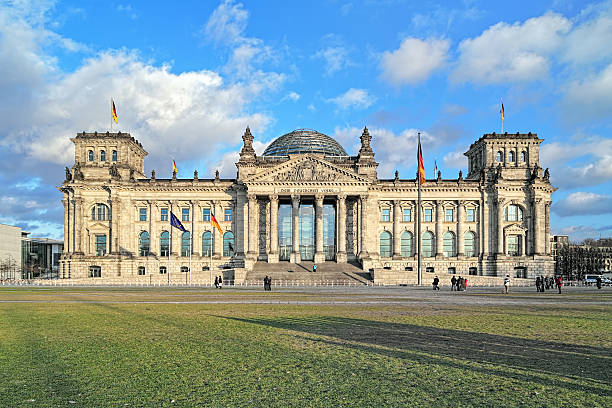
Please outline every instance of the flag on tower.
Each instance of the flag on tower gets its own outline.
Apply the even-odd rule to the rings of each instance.
[[[423,163],[421,146],[420,141],[420,135],[419,133],[418,146],[417,156],[418,168],[418,173],[419,183],[420,185],[424,184],[426,179],[425,176],[425,172]]]
[[[435,159],[434,161],[434,178],[437,178],[437,174],[438,172],[437,167],[437,163]]]
[[[111,97],[111,108],[112,118],[116,124],[118,121],[116,109],[115,106],[114,101]]]
[[[179,219],[171,212],[170,222],[171,226],[172,226],[182,231],[183,232],[187,232],[187,231],[184,227]]]
[[[502,124],[505,118],[504,108],[503,103],[503,98],[501,98],[501,108],[500,112],[501,114],[501,118]]]
[[[173,173],[177,173],[177,169],[174,159],[172,161],[173,169]]]
[[[210,216],[211,221],[211,225],[214,227],[216,227],[220,234],[223,235],[223,232],[213,213],[211,211],[211,218]]]

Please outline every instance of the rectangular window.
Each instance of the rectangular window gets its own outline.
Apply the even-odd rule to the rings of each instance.
[[[382,209],[382,221],[385,222],[389,222],[390,220],[390,209],[386,208]]]
[[[106,253],[106,235],[95,235],[95,250],[96,256],[104,256]]]
[[[519,236],[515,235],[512,235],[507,237],[508,249],[508,255],[511,256],[519,256],[520,254],[520,241]]]
[[[182,221],[189,221],[190,212],[189,208],[183,208],[182,211]]]
[[[162,274],[166,274],[167,272],[167,268],[165,266],[161,266],[160,268],[159,266],[159,273]]]
[[[406,208],[404,209],[403,210],[403,221],[406,222],[411,222],[411,209],[407,208]]]
[[[168,221],[168,208],[161,208],[161,221]]]
[[[475,211],[476,210],[468,208],[467,211],[466,216],[467,222],[474,222],[475,220]]]
[[[89,269],[89,276],[93,278],[96,277],[101,277],[101,267],[99,266],[90,266]]]
[[[424,221],[427,222],[432,222],[432,209],[427,209],[427,207],[424,211]]]
[[[210,221],[211,218],[210,217],[211,212],[210,208],[204,208],[203,211],[203,221]]]
[[[145,275],[146,275],[146,270],[144,266],[139,266],[138,269],[138,275],[142,276]]]
[[[139,211],[139,220],[142,221],[147,221],[147,209],[145,208],[140,208]]]
[[[453,222],[454,218],[454,210],[452,209],[446,209],[445,212],[445,221],[448,222]]]
[[[232,212],[231,208],[225,208],[224,213],[224,221],[231,221],[232,219]]]

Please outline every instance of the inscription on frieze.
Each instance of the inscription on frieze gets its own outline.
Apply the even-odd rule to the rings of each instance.
[[[273,181],[336,181],[339,175],[335,172],[330,171],[322,166],[312,162],[306,161],[284,172],[280,172],[273,177]]]

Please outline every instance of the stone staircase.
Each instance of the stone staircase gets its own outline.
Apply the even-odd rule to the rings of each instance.
[[[263,280],[266,275],[271,277],[274,284],[303,285],[307,286],[314,285],[355,285],[373,283],[369,273],[363,271],[358,264],[329,262],[318,263],[316,272],[312,272],[313,262],[305,262],[297,263],[282,262],[270,264],[266,262],[256,262],[253,269],[247,273],[246,279],[249,284],[263,284]]]

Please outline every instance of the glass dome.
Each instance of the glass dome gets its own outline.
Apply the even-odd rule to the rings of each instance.
[[[264,151],[263,156],[286,156],[292,154],[303,154],[307,153],[322,154],[326,156],[348,156],[346,152],[340,144],[332,138],[326,135],[311,129],[297,129],[274,140]]]

